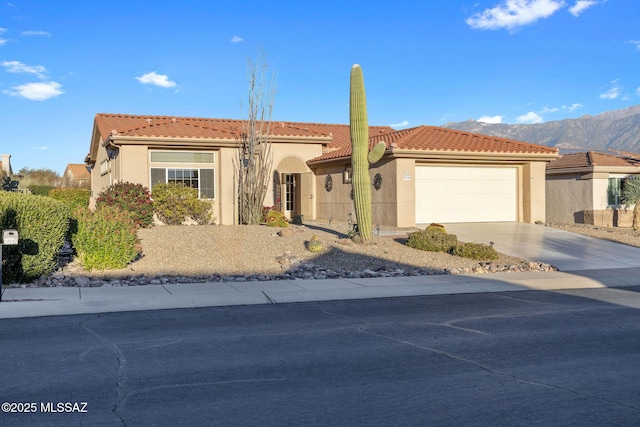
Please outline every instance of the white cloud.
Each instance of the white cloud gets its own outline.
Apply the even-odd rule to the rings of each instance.
[[[241,37],[237,36],[234,36],[229,40],[233,43],[238,43],[243,41],[245,40]]]
[[[6,28],[0,27],[0,34],[1,34],[8,31]]]
[[[156,71],[144,74],[141,76],[136,78],[140,83],[145,84],[149,84],[165,88],[171,88],[176,86],[176,82],[169,80],[168,76],[155,73]]]
[[[547,107],[546,106],[539,112],[540,114],[551,113],[559,111],[559,108],[551,107],[553,108]]]
[[[20,73],[33,74],[40,78],[45,78],[46,68],[40,65],[32,66],[27,65],[22,63],[18,61],[4,61],[1,65],[5,68],[7,72],[12,73]]]
[[[579,103],[574,103],[570,106],[563,105],[562,108],[564,110],[570,112],[572,112],[578,109],[583,107],[583,105]]]
[[[64,93],[61,89],[61,85],[56,82],[37,82],[35,83],[29,83],[11,88],[11,90],[5,90],[4,93],[13,96],[19,96],[30,100],[43,101],[60,95]]]
[[[629,42],[635,45],[638,50],[640,50],[640,40],[630,40]]]
[[[541,116],[534,112],[529,112],[516,118],[516,122],[518,123],[525,124],[532,124],[543,123],[543,119]]]
[[[396,124],[391,124],[388,126],[393,127],[404,127],[408,125],[409,125],[409,121],[405,120],[401,122]]]
[[[476,13],[465,21],[471,27],[475,29],[487,29],[492,30],[504,28],[511,30],[521,26],[531,24],[541,19],[547,18],[564,6],[564,1],[560,0],[507,0],[493,8],[487,9],[480,13]]]
[[[45,151],[49,149],[49,147],[47,146],[41,146],[37,148],[37,149],[41,151]]]
[[[502,123],[503,116],[498,115],[494,116],[483,116],[476,120],[479,122],[487,123],[492,124]]]
[[[639,86],[636,90],[636,94],[640,96],[640,88]]]
[[[578,0],[573,6],[569,8],[569,12],[574,16],[577,17],[590,7],[602,2],[594,0]]]
[[[38,36],[51,37],[52,34],[50,32],[42,31],[24,31],[20,34],[27,36]]]
[[[618,80],[617,79],[612,81],[606,86],[610,87],[598,97],[604,99],[611,99],[609,100],[617,99],[620,95],[621,88],[618,84]]]

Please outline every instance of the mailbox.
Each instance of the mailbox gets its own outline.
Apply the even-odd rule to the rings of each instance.
[[[17,230],[9,229],[7,230],[3,230],[2,235],[2,243],[5,245],[18,245],[19,235]]]

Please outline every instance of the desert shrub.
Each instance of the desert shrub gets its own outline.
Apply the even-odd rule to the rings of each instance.
[[[14,192],[0,192],[0,230],[15,229],[19,232],[19,244],[15,246],[8,246],[4,247],[3,272],[3,282],[7,283],[31,281],[43,275],[47,275],[53,272],[57,266],[57,259],[58,253],[65,241],[65,236],[69,227],[70,210],[62,203],[50,198]]]
[[[149,227],[153,222],[153,209],[151,195],[148,189],[140,184],[136,184],[128,182],[120,182],[112,185],[100,193],[96,201],[96,209],[105,206],[121,208],[122,211],[128,212],[138,227]]]
[[[446,233],[445,227],[443,225],[435,223],[431,223],[430,225],[426,227],[425,231],[431,231],[443,233]]]
[[[451,252],[454,256],[455,255],[466,258],[478,260],[489,260],[498,258],[498,254],[496,250],[492,247],[485,244],[471,242],[467,242],[456,245]]]
[[[440,231],[428,231],[419,231],[411,233],[408,238],[407,245],[413,248],[429,251],[440,252],[450,252],[457,244],[457,236],[452,234],[443,233]]]
[[[81,188],[57,188],[51,190],[48,196],[63,203],[69,207],[73,211],[79,208],[88,207],[90,198],[90,190]]]
[[[137,227],[135,222],[131,217],[129,213],[116,207],[102,206],[94,211],[84,208],[78,209],[74,214],[77,221],[77,229],[72,238],[73,245],[77,253],[81,265],[88,271],[124,268],[128,264],[138,257],[141,251],[137,236]]]
[[[273,206],[263,206],[261,214],[261,217],[260,222],[262,223],[266,223],[267,219],[267,216],[269,212],[275,210],[275,207]]]
[[[48,196],[50,191],[54,189],[55,187],[48,185],[30,185],[27,187],[31,194],[42,196]]]
[[[266,216],[266,225],[273,227],[288,227],[288,223],[283,213],[275,210],[270,210]]]
[[[153,208],[160,220],[169,225],[178,225],[183,223],[187,218],[191,218],[199,224],[205,224],[209,223],[211,216],[210,211],[212,206],[209,202],[199,199],[197,190],[180,183],[169,183],[165,184],[157,184],[153,189],[152,195],[153,199]]]

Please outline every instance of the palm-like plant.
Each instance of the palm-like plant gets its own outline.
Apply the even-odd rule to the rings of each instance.
[[[634,205],[632,226],[633,230],[637,231],[640,227],[640,177],[635,176],[626,180],[623,187],[622,192],[622,201],[625,205],[627,207]]]

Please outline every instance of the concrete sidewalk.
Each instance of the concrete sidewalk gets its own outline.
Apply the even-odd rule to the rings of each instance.
[[[495,273],[496,274],[413,276],[386,278],[269,281],[150,285],[125,287],[73,288],[14,288],[5,290],[0,308],[0,318],[13,318],[147,310],[304,302],[437,295],[473,293],[511,292],[531,290],[549,291],[571,289],[640,286],[640,268],[590,270],[569,273],[563,272]]]

